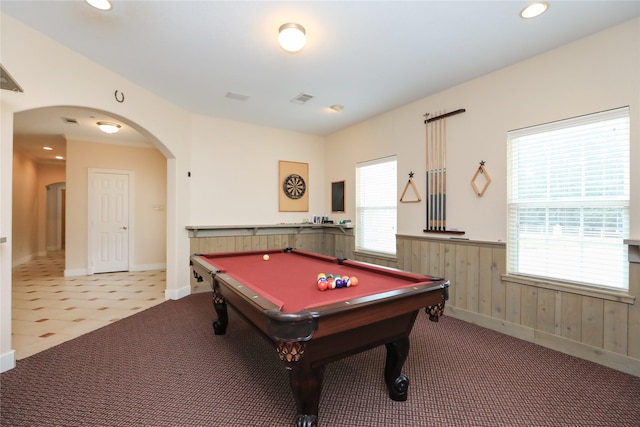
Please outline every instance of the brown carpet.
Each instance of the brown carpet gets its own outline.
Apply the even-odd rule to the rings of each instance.
[[[215,317],[208,293],[193,295],[177,301],[169,301],[81,337],[17,362],[17,368],[0,375],[1,425],[9,426],[291,426],[296,412],[286,373],[274,350],[246,324],[231,312],[230,326],[226,336],[215,336],[210,325]],[[404,370],[411,380],[408,401],[395,403],[388,398],[382,375],[384,348],[378,348],[329,365],[326,371],[320,410],[320,426],[640,426],[640,378],[625,374],[447,317],[436,323],[429,322],[422,311],[412,333],[412,348]]]

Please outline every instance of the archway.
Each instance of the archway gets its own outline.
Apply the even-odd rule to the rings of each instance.
[[[82,234],[72,228],[79,222],[86,221],[88,206],[86,169],[91,166],[128,169],[134,171],[141,185],[146,185],[145,189],[137,191],[137,199],[143,199],[151,194],[156,197],[145,201],[155,220],[136,219],[137,229],[144,236],[163,236],[160,244],[148,244],[162,253],[161,258],[140,261],[131,267],[135,270],[150,269],[162,269],[166,267],[167,224],[166,213],[174,205],[168,190],[171,171],[167,164],[171,154],[156,138],[136,124],[117,115],[90,108],[58,106],[27,110],[14,114],[14,152],[20,151],[17,146],[26,142],[31,143],[30,149],[42,151],[43,141],[63,143],[67,174],[56,180],[49,180],[37,190],[33,190],[34,200],[39,190],[43,193],[41,222],[35,221],[35,234],[43,236],[40,244],[36,243],[30,249],[32,256],[62,249],[69,249],[67,243],[75,250],[84,251],[86,258],[90,258],[86,242],[88,233],[86,224]],[[106,119],[117,121],[125,131],[118,141],[104,139],[102,135],[94,136],[90,134],[97,122]],[[32,182],[38,183],[38,168],[51,169],[53,164],[35,160],[36,155],[31,153],[32,169],[36,177]],[[86,266],[65,265],[65,275],[72,276],[85,274],[87,261],[83,261]],[[145,176],[147,172],[143,167],[148,166],[152,157],[156,158],[155,164],[161,175]],[[65,210],[75,214],[69,221],[72,230],[65,232]],[[18,170],[14,170],[14,180],[22,180],[25,174]],[[19,212],[14,212],[14,220],[26,216]],[[13,233],[12,244],[19,240],[19,233]],[[59,127],[72,126],[71,130],[65,132]],[[64,194],[75,193],[64,202]],[[144,252],[144,244],[137,244],[137,248]],[[88,134],[80,131],[83,126],[88,128]],[[78,239],[84,239],[84,244],[78,244]],[[78,211],[83,220],[77,221]],[[43,126],[47,123],[52,123],[51,127]],[[78,203],[78,194],[83,202]],[[74,119],[70,124],[66,119]],[[160,222],[158,216],[164,217]]]

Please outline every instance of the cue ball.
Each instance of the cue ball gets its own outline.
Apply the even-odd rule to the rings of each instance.
[[[263,255],[263,259],[264,261],[268,261],[270,257],[268,256],[270,255],[267,254]]]

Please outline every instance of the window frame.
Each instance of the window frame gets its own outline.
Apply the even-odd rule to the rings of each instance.
[[[397,231],[397,184],[398,180],[397,175],[397,155],[392,155],[372,160],[360,162],[356,164],[356,183],[355,206],[356,227],[355,232],[355,252],[372,254],[382,257],[395,257],[397,253],[396,235]],[[389,194],[385,204],[378,204],[366,207],[362,206],[363,187],[368,184],[362,182],[361,172],[366,168],[381,166],[388,166],[393,162],[393,180],[388,185]],[[367,246],[365,240],[372,240],[367,238],[367,231],[371,230],[370,226],[363,223],[363,208],[367,211],[382,210],[388,211],[392,209],[394,217],[392,229],[392,233],[386,233],[379,231],[378,239],[392,236],[393,240],[393,244],[385,245],[385,250],[379,245]],[[368,185],[374,185],[382,181],[376,181]]]
[[[584,289],[629,292],[629,280],[628,247],[624,241],[629,238],[630,218],[630,117],[629,106],[507,132],[507,276],[564,284]],[[615,196],[604,192],[599,196],[587,195],[588,179],[587,173],[567,172],[567,165],[560,163],[553,165],[562,155],[557,153],[570,146],[569,137],[582,135],[575,146],[592,156],[596,146],[612,136],[601,136],[595,144],[583,135],[591,137],[593,133],[585,131],[577,132],[581,127],[601,125],[619,119],[626,127],[622,130],[619,142],[621,149],[616,166],[622,165],[623,177],[606,182],[617,182],[623,186],[622,194]],[[571,243],[577,249],[594,251],[599,248],[604,255],[608,245],[615,256],[610,265],[615,265],[617,278],[615,284],[598,277],[577,273],[585,263],[585,253],[574,257],[575,265],[568,267],[553,257],[549,258],[561,266],[553,266],[549,259],[543,267],[543,256],[534,255],[532,251],[524,256],[520,251],[535,240],[540,247],[538,251],[546,251],[555,246],[554,240],[566,249]],[[604,205],[619,211],[622,223],[619,232],[607,237],[602,234],[599,240],[586,231],[585,217],[592,212],[600,210],[599,218],[605,223],[607,211]],[[546,182],[548,186],[543,197],[535,194],[537,190],[522,178],[522,160],[519,155],[528,156],[531,166],[544,165],[548,166]],[[563,229],[559,236],[552,231],[550,213],[555,212],[571,213],[572,209],[580,219],[577,233],[565,233]],[[541,230],[534,236],[523,236],[521,220],[528,220],[535,209],[539,209],[547,215]],[[559,197],[576,182],[581,186],[580,196]],[[546,136],[546,143],[552,148],[545,151],[534,144],[533,140]],[[567,180],[561,181],[560,190],[550,190],[554,185],[554,180],[564,172]],[[516,147],[522,138],[532,138],[528,143],[532,149]],[[598,161],[607,171],[605,177],[610,179],[613,175],[603,158]],[[554,139],[550,137],[566,130],[574,132]],[[531,152],[542,151],[546,155],[533,158]],[[535,177],[531,181],[538,183],[546,180]],[[581,168],[587,170],[587,163],[580,161]],[[574,182],[569,179],[580,175],[579,180]],[[525,260],[530,263],[527,268]]]

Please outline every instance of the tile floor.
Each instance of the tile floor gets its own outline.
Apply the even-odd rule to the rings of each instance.
[[[164,270],[133,272],[103,273],[90,276],[64,277],[64,251],[53,253],[46,257],[39,257],[30,262],[14,268],[12,282],[12,346],[16,351],[16,359],[22,359],[146,309],[165,301],[164,295],[166,275]]]

